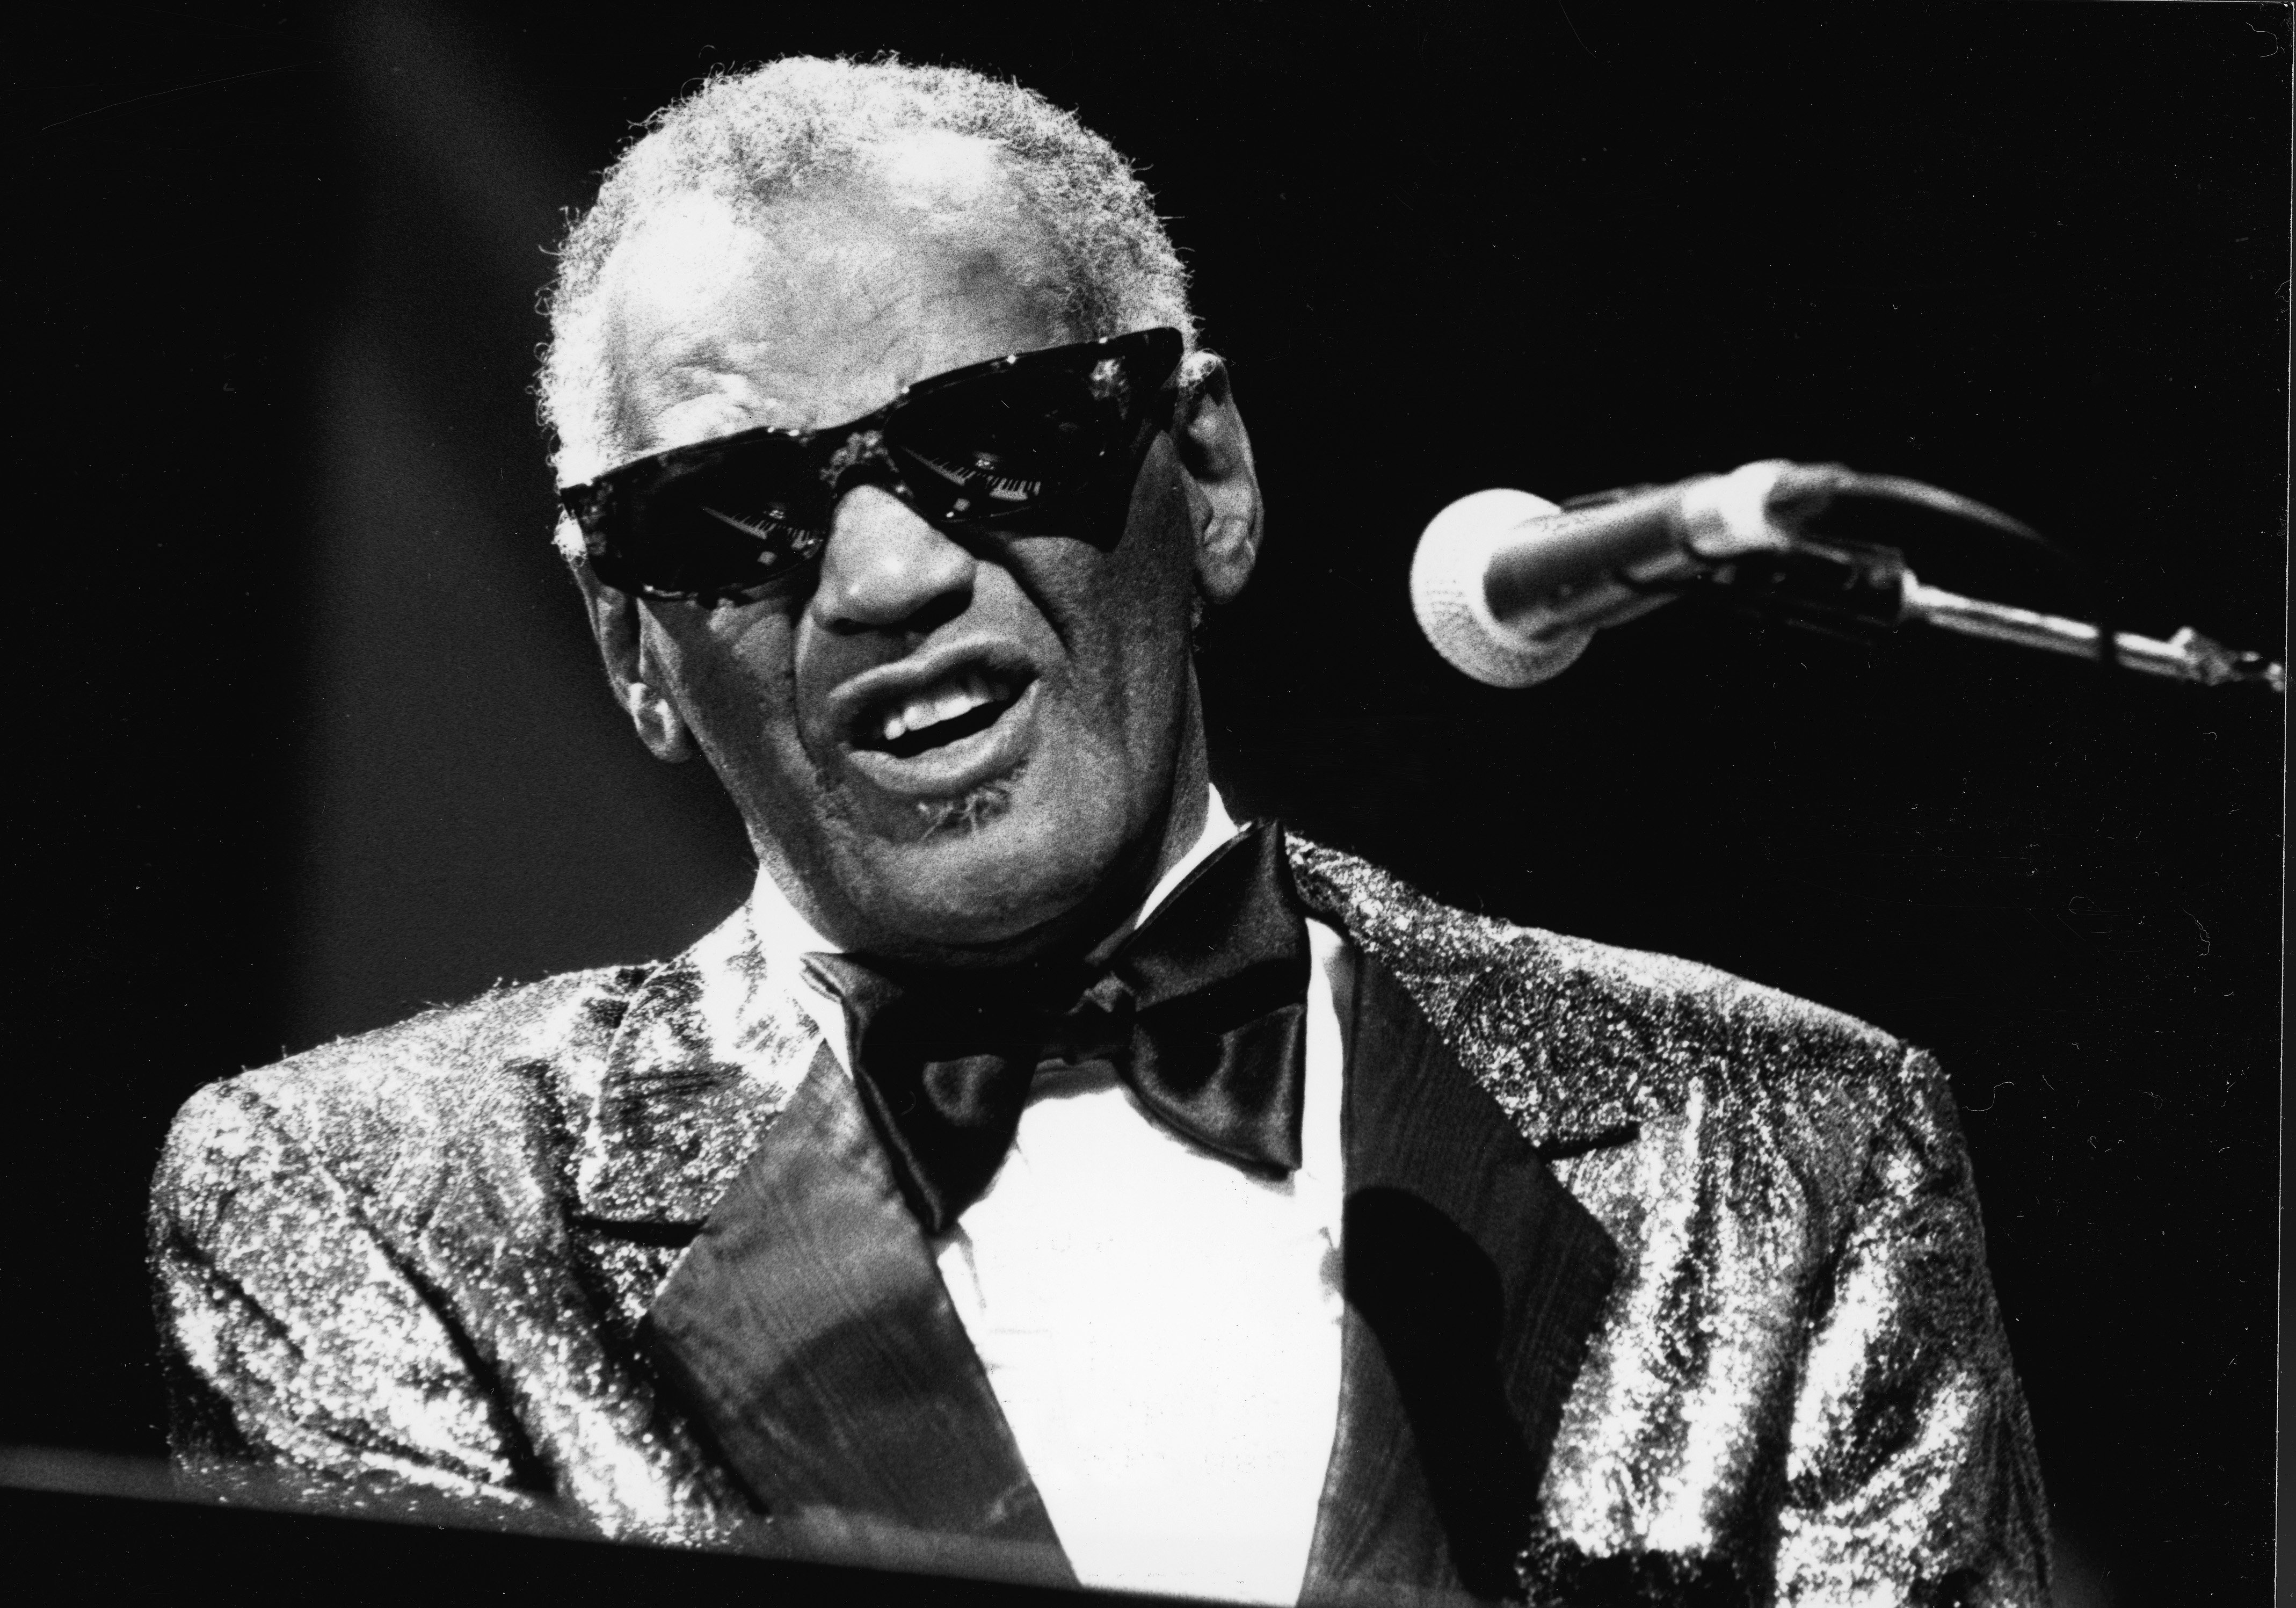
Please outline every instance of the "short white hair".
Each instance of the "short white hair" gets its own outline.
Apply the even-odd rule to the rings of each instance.
[[[1004,170],[1048,246],[1054,311],[1078,339],[1095,339],[1164,324],[1179,328],[1193,355],[1197,330],[1187,301],[1186,274],[1144,184],[1110,144],[1034,91],[963,69],[791,56],[739,72],[718,71],[686,97],[659,112],[604,173],[595,204],[571,222],[545,304],[551,329],[537,383],[542,420],[554,437],[554,462],[562,484],[590,479],[627,456],[604,268],[631,228],[660,203],[691,193],[721,198],[752,214],[812,180],[856,174],[903,136],[935,131],[982,138],[1002,152]]]

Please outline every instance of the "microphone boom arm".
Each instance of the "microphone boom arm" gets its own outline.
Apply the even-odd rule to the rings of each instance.
[[[2165,640],[2104,629],[2095,624],[1968,597],[1922,584],[1909,572],[1904,575],[1901,623],[1921,623],[1953,633],[2115,664],[2148,674],[2212,686],[2238,683],[2258,683],[2285,694],[2285,668],[2256,653],[2232,651],[2187,627]]]
[[[2210,686],[2254,683],[2285,694],[2285,669],[2258,653],[2235,652],[2186,627],[2166,640],[2114,630],[2089,622],[1968,596],[1921,582],[1893,548],[1838,546],[1784,536],[1776,545],[1728,563],[1692,565],[1650,583],[1631,575],[1611,584],[1636,597],[1637,608],[1614,615],[1624,619],[1693,590],[1735,594],[1755,608],[1808,623],[1846,621],[1890,632],[1915,624]]]

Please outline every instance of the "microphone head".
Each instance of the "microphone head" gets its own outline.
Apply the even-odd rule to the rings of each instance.
[[[1446,660],[1472,677],[1493,686],[1513,688],[1530,685],[1557,675],[1575,660],[1593,639],[1592,628],[1534,638],[1512,629],[1491,614],[1485,580],[1496,556],[1505,546],[1521,540],[1525,527],[1561,512],[1559,505],[1519,489],[1496,488],[1472,494],[1450,504],[1427,525],[1413,561],[1410,586],[1414,612],[1424,635]]]

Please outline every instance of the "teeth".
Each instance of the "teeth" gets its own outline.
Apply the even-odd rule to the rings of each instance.
[[[914,698],[899,710],[884,717],[882,740],[890,742],[907,734],[955,718],[995,700],[984,676],[974,672],[965,677],[962,683],[935,696]]]

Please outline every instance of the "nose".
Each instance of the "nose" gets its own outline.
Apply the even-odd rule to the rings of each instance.
[[[973,555],[881,487],[863,485],[844,495],[837,506],[810,609],[824,628],[839,635],[876,631],[922,636],[965,610],[971,601],[977,563]]]

